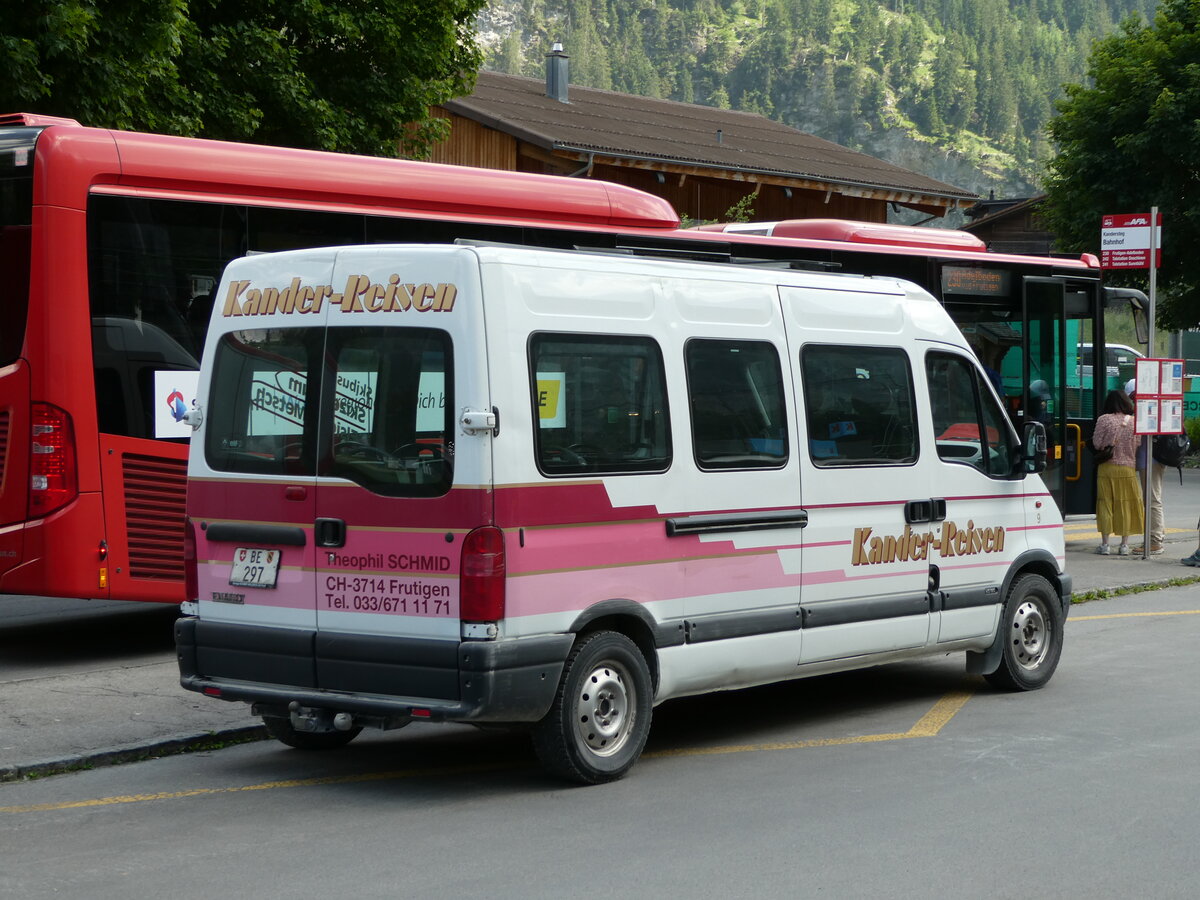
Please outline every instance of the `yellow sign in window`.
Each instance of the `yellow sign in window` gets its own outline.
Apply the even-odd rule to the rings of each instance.
[[[537,394],[539,425],[543,428],[565,428],[564,382],[566,373],[558,372],[537,372]]]

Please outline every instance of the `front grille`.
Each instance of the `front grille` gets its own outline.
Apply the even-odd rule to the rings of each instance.
[[[186,461],[127,454],[122,460],[130,577],[182,583],[184,578],[183,545],[185,517],[186,479]]]

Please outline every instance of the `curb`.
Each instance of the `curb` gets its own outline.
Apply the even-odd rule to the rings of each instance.
[[[117,765],[129,762],[200,751],[226,745],[266,740],[269,736],[262,724],[236,728],[183,735],[128,747],[104,749],[61,758],[0,766],[0,783],[11,782],[93,768]]]
[[[1175,587],[1182,587],[1200,583],[1200,573],[1192,575],[1176,576],[1152,580],[1113,585],[1108,587],[1073,591],[1071,603],[1076,606],[1094,599],[1102,599],[1128,593],[1137,593]],[[1081,597],[1085,599],[1075,599]]]

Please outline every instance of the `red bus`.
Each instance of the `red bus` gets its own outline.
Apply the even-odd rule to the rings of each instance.
[[[188,406],[216,284],[227,261],[248,253],[315,246],[392,242],[440,242],[466,238],[548,246],[611,242],[616,231],[674,231],[680,222],[668,203],[643,192],[601,182],[96,129],[65,119],[19,114],[0,116],[0,267],[6,287],[0,311],[0,593],[171,602],[184,600],[183,523],[187,428],[179,419]]]
[[[173,602],[184,600],[182,551],[184,474],[189,428],[178,420],[187,407],[216,284],[227,261],[249,253],[305,247],[386,242],[447,242],[462,238],[537,246],[627,249],[907,278],[935,294],[983,355],[995,351],[1001,392],[1017,424],[1037,403],[1046,414],[1053,445],[1045,478],[1064,513],[1092,510],[1091,462],[1081,450],[1104,389],[1076,360],[1077,344],[1103,344],[1103,292],[1095,257],[1068,259],[990,253],[980,240],[963,232],[833,220],[727,225],[683,232],[669,203],[646,193],[602,182],[85,128],[70,119],[0,114],[0,269],[10,287],[0,311],[0,593]]]

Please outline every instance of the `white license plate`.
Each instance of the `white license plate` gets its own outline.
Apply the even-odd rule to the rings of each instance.
[[[234,552],[233,562],[229,581],[230,585],[244,587],[275,588],[281,554],[280,550],[261,548],[237,548]]]

